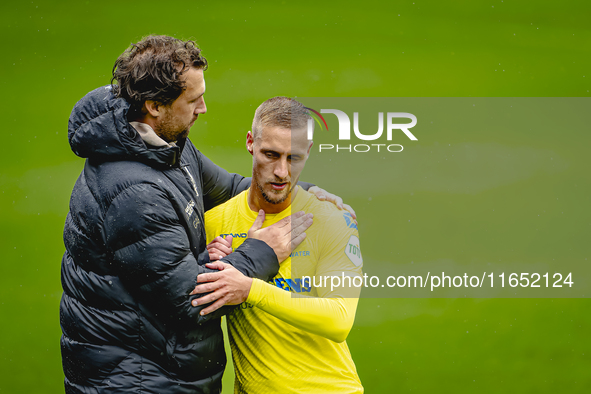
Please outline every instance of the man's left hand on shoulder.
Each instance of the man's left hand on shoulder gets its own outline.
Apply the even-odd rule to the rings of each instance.
[[[317,186],[313,186],[308,189],[308,192],[314,195],[318,200],[331,202],[336,205],[338,209],[348,211],[352,216],[355,221],[357,219],[356,214],[352,207],[348,204],[344,204],[342,198],[326,191],[326,190],[322,189]]]

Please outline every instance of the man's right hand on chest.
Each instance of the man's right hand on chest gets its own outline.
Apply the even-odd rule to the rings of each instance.
[[[306,214],[302,211],[297,212],[281,220],[266,228],[261,228],[265,219],[265,212],[260,209],[258,215],[254,223],[248,232],[248,238],[253,238],[263,241],[273,249],[277,256],[279,262],[286,260],[289,256],[303,241],[306,237],[305,231],[313,224],[313,214]]]

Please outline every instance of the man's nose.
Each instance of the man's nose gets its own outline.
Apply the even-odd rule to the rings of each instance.
[[[282,159],[278,160],[275,167],[274,175],[282,179],[287,178],[289,175],[289,164],[287,160],[282,158]]]
[[[195,110],[195,114],[204,114],[208,111],[207,110],[204,98],[202,99],[198,106],[197,106]]]

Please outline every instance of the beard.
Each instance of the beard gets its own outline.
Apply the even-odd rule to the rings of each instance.
[[[274,204],[278,204],[282,203],[289,197],[290,197],[294,187],[289,180],[281,180],[275,179],[271,181],[267,181],[262,184],[257,178],[256,184],[262,195],[265,200],[269,203]],[[273,182],[274,183],[287,183],[285,189],[281,190],[277,190],[271,189],[268,193],[265,189],[264,185],[269,185]]]
[[[176,122],[175,123],[172,111],[167,111],[164,116],[161,122],[158,123],[155,128],[155,133],[168,143],[177,141],[182,138],[185,138],[189,135],[190,125],[183,125]]]

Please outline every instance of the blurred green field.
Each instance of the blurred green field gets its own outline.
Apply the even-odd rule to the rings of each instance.
[[[244,137],[256,106],[271,96],[416,97],[589,97],[591,57],[590,4],[579,1],[458,1],[453,2],[417,1],[268,2],[252,1],[204,3],[32,1],[0,4],[3,37],[2,74],[3,142],[0,158],[0,252],[0,393],[55,393],[64,392],[59,343],[60,258],[63,253],[62,231],[70,193],[84,162],[70,151],[67,141],[67,120],[74,103],[90,90],[108,83],[115,58],[131,43],[152,32],[197,40],[211,66],[206,73],[208,114],[202,116],[191,131],[192,141],[209,157],[232,172],[250,173],[250,156],[244,151]],[[362,299],[348,343],[367,393],[414,392],[492,393],[503,392],[535,393],[546,392],[588,393],[591,387],[591,323],[589,299]],[[570,164],[567,172],[549,178],[539,174],[480,193],[457,193],[454,198],[442,192],[416,192],[411,202],[406,191],[390,199],[369,204],[365,198],[347,201],[358,210],[364,258],[399,262],[427,252],[432,259],[455,259],[468,262],[476,256],[509,261],[556,257],[581,260],[589,257],[589,159],[585,152],[590,136],[558,129],[556,139],[563,139],[557,152]],[[508,223],[480,213],[480,208],[494,200],[529,194],[534,199],[520,202],[517,213],[559,209],[543,196],[559,193],[571,221],[546,221],[536,233],[518,220]],[[380,227],[385,205],[413,216],[413,228],[393,228],[387,238],[374,237],[372,231]],[[453,233],[432,220],[436,207],[444,207],[454,214]],[[528,147],[527,132],[520,139],[503,143],[517,148]],[[472,249],[456,250],[447,243],[469,241]],[[232,372],[225,375],[225,393],[231,392]],[[569,223],[569,228],[553,228],[552,223]],[[528,243],[511,242],[525,237]]]

